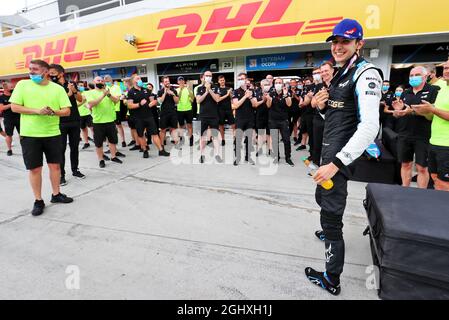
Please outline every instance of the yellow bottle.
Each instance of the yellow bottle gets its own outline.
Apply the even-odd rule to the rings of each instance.
[[[318,167],[309,161],[307,157],[303,157],[302,160],[306,166],[307,167],[312,170],[310,172],[312,176],[315,174]],[[323,182],[321,185],[324,189],[328,190],[332,189],[334,185],[332,180],[330,178],[329,180]]]

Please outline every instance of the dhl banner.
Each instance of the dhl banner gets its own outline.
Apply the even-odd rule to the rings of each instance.
[[[229,1],[217,0],[187,7],[178,8],[74,31],[49,38],[39,39],[8,47],[0,47],[0,76],[16,75],[26,73],[29,62],[33,59],[43,59],[50,63],[60,63],[66,68],[71,68],[165,57],[254,48],[284,46],[323,42],[336,24],[344,18],[355,18],[363,25],[366,38],[377,38],[404,35],[449,32],[449,20],[446,15],[449,9],[448,0],[363,0],[354,1],[332,0],[241,0]],[[137,36],[137,44],[133,46],[123,40],[126,33]]]

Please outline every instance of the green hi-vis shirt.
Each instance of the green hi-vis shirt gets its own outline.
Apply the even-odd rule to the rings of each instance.
[[[86,91],[82,93],[82,96],[87,100],[83,103],[78,105],[78,108],[80,116],[82,117],[90,115],[91,113],[87,106],[87,101],[89,94],[92,91]]]
[[[93,123],[96,124],[109,123],[114,122],[116,118],[115,107],[113,102],[109,97],[105,96],[100,103],[96,106],[92,108],[92,113]],[[103,92],[95,89],[90,91],[90,92],[86,98],[88,103],[98,99],[103,95]]]
[[[120,98],[120,97],[122,94],[122,92],[120,86],[116,85],[111,85],[113,86],[109,87],[108,86],[110,94],[113,96]],[[115,111],[118,112],[120,111],[120,101],[116,103],[112,103],[114,104]]]
[[[435,115],[432,120],[431,135],[430,143],[436,146],[449,147],[449,121],[443,119]],[[449,87],[448,83],[444,80],[440,80],[433,85],[440,87],[437,98],[434,104],[436,108],[446,111],[449,111]]]
[[[179,101],[177,107],[177,111],[183,112],[192,110],[192,106],[191,97],[193,94],[194,93],[191,94],[189,89],[188,88],[184,88],[181,93],[181,89],[179,88],[176,89],[179,97]]]
[[[56,83],[50,82],[46,85],[40,85],[35,83],[31,80],[20,80],[17,84],[9,101],[11,103],[23,106],[32,109],[41,109],[48,106],[55,111],[71,107],[71,103],[64,88]],[[60,120],[59,116],[21,114],[20,119],[20,135],[24,137],[52,137],[60,135]]]

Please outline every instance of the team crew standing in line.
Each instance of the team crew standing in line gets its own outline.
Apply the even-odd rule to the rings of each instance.
[[[85,175],[80,172],[78,167],[79,165],[79,155],[80,129],[80,115],[78,109],[78,102],[83,102],[83,98],[77,87],[72,82],[68,82],[65,78],[65,70],[61,65],[57,64],[50,65],[49,74],[50,78],[53,82],[62,86],[66,91],[71,104],[70,115],[66,117],[61,118],[60,123],[62,147],[61,176],[60,181],[61,187],[67,184],[65,177],[65,153],[67,145],[67,140],[69,141],[70,151],[70,158],[72,175],[77,178],[84,179]]]
[[[115,123],[116,114],[115,113],[115,107],[114,103],[118,102],[118,98],[111,95],[109,91],[105,87],[104,81],[102,77],[97,77],[93,80],[96,87],[89,95],[87,102],[89,107],[92,111],[94,134],[94,141],[100,168],[105,168],[105,161],[110,159],[104,154],[103,145],[106,138],[107,138],[109,144],[109,148],[111,152],[111,161],[121,164],[121,160],[117,158],[118,154],[116,144],[117,146],[118,140],[117,131]],[[123,156],[125,155],[121,154],[119,155]]]
[[[219,85],[218,91],[219,91],[220,98],[218,102],[219,120],[219,128],[222,140],[222,146],[225,146],[225,129],[224,127],[226,122],[231,126],[232,130],[232,135],[235,136],[235,119],[233,113],[231,101],[232,92],[232,88],[226,87],[226,80],[224,76],[220,75],[218,79]]]
[[[29,64],[30,80],[22,80],[18,82],[10,99],[12,111],[21,114],[21,126],[20,130],[22,151],[25,165],[29,173],[30,182],[35,198],[32,215],[37,216],[44,212],[45,204],[42,198],[42,171],[44,154],[49,167],[52,192],[51,203],[70,203],[74,200],[60,193],[60,187],[62,152],[60,122],[60,117],[70,116],[71,103],[63,87],[49,80],[49,65],[43,60],[32,60]]]
[[[121,144],[124,149],[127,145],[126,144],[124,130],[122,125],[122,121],[124,121],[121,109],[121,105],[122,103],[120,99],[122,95],[122,93],[121,89],[119,85],[113,83],[112,77],[109,75],[105,75],[104,78],[105,85],[106,87],[109,91],[112,96],[116,97],[119,101],[114,103],[114,106],[116,114],[116,118],[115,122],[117,127],[118,133],[120,137],[122,142]]]
[[[338,295],[340,291],[340,276],[343,271],[345,252],[345,244],[343,238],[343,217],[348,193],[347,188],[348,175],[347,166],[360,157],[377,136],[379,128],[379,105],[381,97],[382,72],[358,55],[364,46],[362,26],[356,20],[344,19],[334,28],[333,33],[326,41],[332,41],[331,52],[337,64],[341,67],[331,82],[329,90],[320,90],[315,97],[318,107],[325,116],[325,123],[322,154],[322,165],[313,177],[318,185],[316,191],[316,199],[321,208],[320,214],[325,243],[326,268],[325,272],[318,272],[309,267],[305,269],[305,273],[310,281],[334,295]],[[334,182],[334,187],[326,191],[320,184],[330,179]]]

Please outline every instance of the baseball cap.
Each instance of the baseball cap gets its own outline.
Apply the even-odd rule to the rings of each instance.
[[[183,76],[179,76],[177,79],[177,81],[183,80],[184,82],[185,80]]]
[[[363,28],[360,24],[360,23],[355,20],[351,19],[345,19],[336,25],[331,36],[327,38],[326,42],[332,41],[333,40],[338,36],[348,39],[363,39]]]

